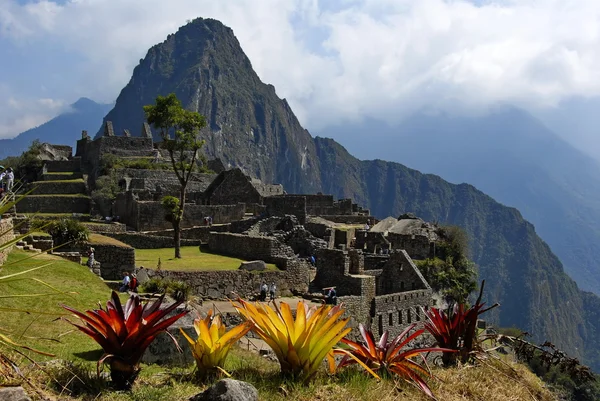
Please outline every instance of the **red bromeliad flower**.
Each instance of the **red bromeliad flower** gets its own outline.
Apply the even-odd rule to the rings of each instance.
[[[101,363],[109,363],[113,383],[120,388],[129,388],[139,373],[139,362],[146,349],[159,333],[165,331],[172,324],[187,313],[188,310],[163,320],[163,318],[179,306],[183,301],[176,302],[164,309],[160,309],[164,294],[152,303],[141,304],[140,298],[136,295],[131,295],[123,309],[118,295],[114,290],[105,309],[89,310],[83,313],[65,305],[60,305],[65,309],[71,312],[86,324],[80,325],[69,322],[96,341],[104,349],[104,354],[98,362],[98,371]]]
[[[458,304],[450,305],[446,311],[433,307],[425,312],[428,320],[423,327],[435,338],[438,346],[449,349],[454,350],[454,352],[444,352],[442,359],[445,366],[449,366],[455,364],[458,356],[456,352],[460,352],[460,356],[462,363],[466,362],[470,357],[472,352],[477,345],[477,321],[480,315],[500,305],[497,303],[488,308],[484,308],[485,304],[481,302],[485,283],[483,279],[481,286],[480,292],[475,304],[469,308],[463,304]]]
[[[377,373],[389,374],[393,373],[407,381],[415,383],[427,396],[435,398],[423,377],[432,377],[430,371],[411,359],[425,352],[447,351],[451,350],[439,348],[418,348],[402,350],[406,345],[424,333],[423,329],[417,330],[410,334],[417,324],[412,324],[390,342],[388,340],[389,334],[385,330],[377,344],[372,332],[359,323],[359,329],[365,343],[358,343],[345,338],[341,341],[351,349],[334,349],[335,354],[345,355],[338,367],[343,367],[356,363],[369,369],[366,370],[378,379]]]

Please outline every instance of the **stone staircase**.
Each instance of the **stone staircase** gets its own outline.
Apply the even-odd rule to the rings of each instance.
[[[28,185],[28,190],[33,190],[32,194],[29,195],[18,203],[16,207],[18,213],[30,213],[53,214],[72,215],[73,213],[80,214],[89,215],[91,208],[91,199],[88,194],[84,176],[81,170],[81,160],[78,156],[71,159],[60,161],[49,161],[45,162],[41,181],[34,182]]]
[[[18,249],[40,253],[42,252],[42,250],[35,248],[27,242],[23,240],[16,242],[15,247]]]

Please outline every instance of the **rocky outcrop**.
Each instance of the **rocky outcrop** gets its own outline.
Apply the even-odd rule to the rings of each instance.
[[[258,401],[258,391],[254,386],[249,383],[231,379],[223,379],[207,389],[204,392],[190,398],[190,401]]]

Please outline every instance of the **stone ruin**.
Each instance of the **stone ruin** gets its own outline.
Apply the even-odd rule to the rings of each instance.
[[[97,250],[96,259],[100,265],[95,271],[105,279],[117,279],[123,271],[136,269],[140,282],[156,276],[182,280],[190,284],[194,295],[207,299],[226,299],[235,294],[250,297],[256,292],[261,282],[275,282],[281,295],[319,296],[324,288],[334,286],[354,325],[362,323],[372,328],[377,335],[387,329],[394,336],[409,324],[423,322],[423,310],[432,305],[432,290],[412,261],[435,255],[436,227],[411,215],[377,221],[368,211],[348,199],[337,199],[327,194],[287,194],[282,185],[266,183],[248,176],[240,169],[224,169],[222,161],[208,161],[216,173],[193,173],[188,189],[182,234],[182,244],[206,247],[212,252],[248,260],[276,264],[278,271],[211,271],[193,272],[159,271],[149,268],[140,269],[135,260],[135,248],[173,246],[171,224],[165,220],[160,200],[166,195],[177,195],[179,185],[172,171],[125,168],[116,170],[120,192],[112,203],[102,206],[110,215],[119,216],[120,227],[109,225],[99,229],[103,234],[122,241],[124,246],[114,245]],[[100,208],[88,197],[101,173],[102,159],[108,155],[134,160],[164,158],[153,141],[150,127],[143,123],[141,136],[132,136],[126,129],[121,136],[115,135],[112,124],[106,121],[102,137],[92,140],[84,130],[73,157],[65,147],[52,147],[53,158],[44,162],[43,177],[53,183],[54,190],[66,191],[64,198],[53,192],[51,202],[41,196],[25,204],[26,211],[33,210],[45,213],[75,213],[88,216]],[[83,178],[83,183],[61,183],[57,180],[67,172],[70,178]],[[316,268],[308,261],[311,256],[316,256]],[[213,225],[206,225],[206,216],[212,217]]]

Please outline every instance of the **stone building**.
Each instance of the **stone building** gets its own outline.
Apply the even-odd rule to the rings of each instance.
[[[390,255],[379,256],[379,263],[365,264],[365,254],[360,250],[320,249],[317,254],[317,272],[311,287],[315,290],[335,286],[339,300],[346,305],[347,314],[352,317],[353,324],[363,323],[372,329],[376,335],[381,335],[386,330],[393,336],[398,334],[411,323],[418,323],[424,320],[423,311],[432,305],[432,290],[406,251],[393,251]]]
[[[437,228],[434,224],[424,221],[411,214],[406,214],[397,218],[389,217],[379,222],[368,230],[357,230],[356,235],[356,248],[365,250],[366,252],[377,253],[381,250],[406,250],[412,259],[425,259],[435,256],[435,244],[438,240],[438,236],[436,232]]]

